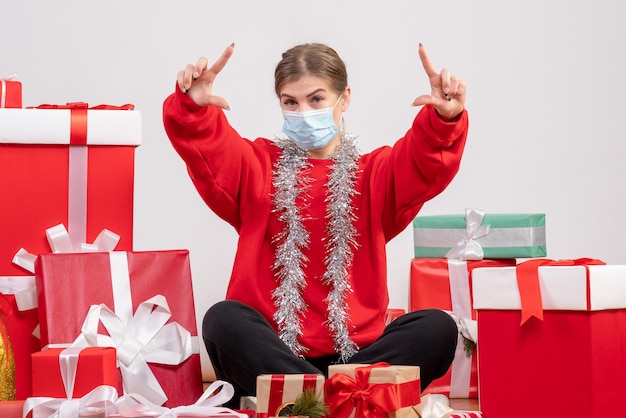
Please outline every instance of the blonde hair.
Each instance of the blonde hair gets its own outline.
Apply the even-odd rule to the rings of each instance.
[[[346,67],[344,62],[333,48],[321,43],[307,43],[292,47],[282,54],[282,58],[275,70],[275,91],[278,97],[280,94],[280,90],[284,84],[295,81],[306,75],[311,75],[320,77],[328,81],[330,85],[339,94],[344,91],[348,84]]]

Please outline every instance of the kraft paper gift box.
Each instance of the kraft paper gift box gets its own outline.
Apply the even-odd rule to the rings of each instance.
[[[121,236],[117,250],[132,250],[133,224],[134,153],[141,140],[141,113],[133,110],[95,109],[89,109],[82,103],[66,109],[0,109],[0,193],[3,197],[0,202],[0,276],[15,277],[33,274],[25,265],[12,262],[21,249],[34,255],[53,252],[45,234],[48,228],[61,224],[66,226],[72,239],[71,245],[77,248],[84,243],[91,243],[106,228]],[[19,320],[19,327],[12,325],[10,333],[13,344],[25,348],[16,353],[17,383],[17,399],[25,399],[30,394],[30,354],[41,348],[31,340],[37,324],[32,320],[38,316],[35,297],[35,305],[25,308],[12,304],[13,318]],[[34,295],[34,287],[29,290]]]
[[[546,256],[546,245],[545,214],[491,214],[472,209],[466,211],[466,214],[418,216],[413,220],[414,244],[414,258],[441,258],[445,257],[467,259],[496,258],[533,258]],[[478,258],[472,253],[476,248],[481,253]]]
[[[478,369],[476,352],[479,348],[476,333],[476,313],[472,306],[472,272],[478,267],[492,267],[513,266],[517,263],[515,259],[494,259],[472,260],[465,261],[441,258],[415,258],[411,261],[409,303],[411,311],[434,308],[445,310],[452,313],[460,330],[455,357],[451,366],[445,375],[435,380],[424,390],[424,394],[442,394],[452,398],[478,398]]]
[[[390,417],[400,418],[419,417],[419,407],[421,400],[419,366],[390,365],[386,363],[375,363],[373,364],[340,364],[330,365],[328,371],[328,378],[325,383],[325,400],[329,409],[329,418],[338,417],[353,417],[358,418],[374,412],[378,414],[386,413]]]
[[[12,75],[12,76],[0,78],[0,108],[22,108],[22,83],[18,81],[16,75]]]
[[[75,374],[71,383],[72,390],[70,394],[72,398],[81,398],[100,385],[106,385],[118,388],[118,373],[116,363],[116,349],[109,347],[85,347],[81,349],[52,348],[32,354],[33,377],[32,382],[32,397],[48,397],[63,398],[67,397],[65,384],[63,380],[64,374],[71,366]]]
[[[538,259],[524,262],[515,267],[475,269],[473,273],[474,307],[478,313],[480,387],[479,396],[480,409],[486,417],[581,417],[596,418],[614,416],[626,416],[626,403],[622,401],[626,388],[626,297],[626,265],[594,265],[594,260],[564,260],[556,262]]]
[[[35,268],[39,307],[41,343],[45,348],[48,344],[97,345],[115,346],[125,391],[138,393],[156,404],[171,407],[194,404],[203,391],[189,255],[187,250],[132,252],[115,251],[111,252],[43,254],[38,257]],[[132,373],[133,369],[145,375],[144,380]]]
[[[324,376],[315,374],[266,374],[257,376],[256,389],[256,404],[257,418],[266,418],[278,416],[283,407],[287,406],[295,401],[298,396],[308,389],[314,389],[316,394],[320,401],[324,401]]]

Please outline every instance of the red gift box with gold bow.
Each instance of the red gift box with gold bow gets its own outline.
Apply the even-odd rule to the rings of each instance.
[[[398,418],[419,417],[418,406],[421,400],[420,386],[419,367],[415,366],[390,365],[386,363],[368,364],[339,364],[329,366],[328,375],[325,385],[325,400],[329,409],[329,418],[374,417],[386,418],[387,417]]]
[[[560,260],[532,259],[519,263],[516,267],[480,268],[473,270],[473,285],[474,307],[478,313],[478,331],[480,346],[478,353],[480,370],[479,397],[480,410],[487,416],[514,418],[570,416],[597,418],[611,416],[626,416],[626,403],[619,401],[626,392],[626,332],[626,265],[607,265],[600,260],[588,259]],[[524,402],[518,402],[523,393],[527,396]]]

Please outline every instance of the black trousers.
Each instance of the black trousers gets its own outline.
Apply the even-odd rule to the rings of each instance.
[[[228,300],[219,302],[211,307],[204,316],[202,331],[203,339],[217,378],[232,384],[235,389],[235,396],[227,406],[238,409],[240,396],[254,395],[256,391],[256,377],[261,374],[322,374],[328,378],[328,366],[338,361],[338,355],[319,358],[302,358],[297,356],[285,345],[262,315],[243,303]],[[420,367],[420,382],[423,390],[435,379],[445,374],[453,361],[458,335],[457,325],[446,312],[431,309],[407,313],[388,325],[381,336],[369,346],[363,347],[348,362],[368,364],[382,362],[398,365],[415,365]]]

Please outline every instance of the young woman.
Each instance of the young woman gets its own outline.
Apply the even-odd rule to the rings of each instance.
[[[213,83],[233,52],[232,44],[210,68],[205,57],[179,71],[175,92],[164,101],[164,126],[173,146],[186,163],[191,180],[209,207],[239,232],[238,247],[225,301],[215,304],[205,314],[202,335],[217,377],[233,383],[239,395],[255,393],[256,376],[265,373],[327,373],[328,365],[335,362],[364,363],[384,362],[420,366],[422,388],[446,372],[453,359],[458,332],[454,321],[441,310],[410,312],[385,327],[388,293],[386,277],[386,243],[409,225],[424,203],[444,190],[458,170],[468,129],[468,117],[465,108],[466,84],[447,70],[437,72],[421,44],[418,52],[431,86],[431,93],[417,97],[412,105],[423,106],[405,136],[391,145],[360,155],[353,135],[343,130],[342,116],[349,108],[351,96],[345,65],[335,51],[326,45],[314,43],[295,46],[284,53],[275,70],[275,88],[284,117],[283,138],[249,140],[241,137],[230,125],[222,110],[229,107],[225,99],[212,94]]]

